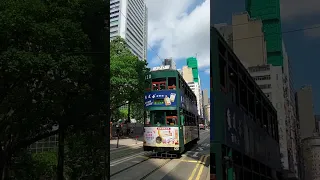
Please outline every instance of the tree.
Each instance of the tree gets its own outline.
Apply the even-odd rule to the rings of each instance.
[[[148,71],[147,64],[145,60],[140,60],[134,55],[130,51],[127,47],[125,40],[120,37],[118,37],[111,41],[110,46],[110,81],[111,85],[110,94],[110,103],[112,112],[129,102],[134,103],[143,99],[145,76]]]
[[[25,151],[21,151],[23,152],[20,152],[18,157],[17,157],[13,159],[17,162],[13,165],[14,170],[12,176],[17,180],[28,180],[41,179],[52,180],[56,179],[57,154],[55,151],[48,151],[37,153],[33,153]]]
[[[120,117],[119,118],[123,119],[127,118],[128,114],[128,109],[121,109],[120,112]]]
[[[0,79],[1,83],[0,98],[0,143],[1,147],[0,152],[0,174],[3,180],[8,176],[13,156],[37,141],[57,133],[63,132],[70,127],[75,128],[91,121],[91,119],[98,118],[108,110],[105,106],[107,102],[106,94],[107,80],[105,66],[106,61],[105,56],[107,52],[104,45],[107,41],[105,36],[104,21],[107,6],[104,0],[79,0],[67,1],[57,0],[53,1],[31,0],[27,1],[21,0],[0,1]],[[59,124],[58,130],[52,128]],[[84,52],[100,52],[98,53],[86,53]]]

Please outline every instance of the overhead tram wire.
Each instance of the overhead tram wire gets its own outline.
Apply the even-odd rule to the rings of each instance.
[[[158,54],[155,50],[152,49],[152,48],[148,43],[147,41],[147,45],[149,48],[150,49],[154,52],[161,62],[162,64],[163,60]],[[119,13],[125,18],[126,22],[128,18],[123,14],[121,10],[119,10]]]
[[[161,62],[162,64],[164,60],[164,59],[160,57],[158,53],[147,43],[147,45],[149,48],[150,49],[153,51]],[[127,19],[127,17],[122,13],[123,12],[119,10],[119,12],[125,19],[126,21]],[[207,69],[203,70],[198,70],[198,72],[205,72],[206,70]]]
[[[236,41],[244,40],[248,39],[259,38],[272,35],[276,35],[285,34],[297,32],[308,30],[316,29],[320,28],[320,25],[311,27],[296,29],[285,31],[283,31],[279,33],[273,33],[267,34],[256,36],[247,37],[243,38],[234,39],[233,42]],[[237,26],[236,24],[235,26]]]

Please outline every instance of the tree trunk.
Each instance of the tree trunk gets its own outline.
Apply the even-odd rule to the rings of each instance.
[[[59,125],[58,140],[59,138],[58,153],[58,158],[57,175],[57,180],[64,180],[63,173],[64,175],[64,150],[65,134],[65,128],[63,124],[64,123],[60,123]]]
[[[131,122],[130,119],[131,103],[131,101],[129,101],[128,104],[128,110],[127,123],[130,123]]]
[[[1,150],[0,155],[0,172],[1,180],[5,180],[8,179],[9,172],[8,165],[10,165],[10,161],[11,159],[9,153],[6,153],[5,150]]]

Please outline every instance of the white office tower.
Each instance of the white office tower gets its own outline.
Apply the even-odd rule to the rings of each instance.
[[[132,53],[134,54],[142,60],[146,60],[147,56],[147,48],[148,26],[148,17],[147,8],[144,0],[111,0],[110,3],[110,41],[117,36],[120,36],[125,39]]]
[[[283,56],[283,71],[284,93],[286,113],[287,135],[288,136],[287,143],[288,144],[289,166],[290,171],[294,173],[293,174],[289,173],[288,177],[294,177],[298,178],[300,172],[299,169],[299,163],[300,165],[302,155],[299,153],[300,145],[299,122],[296,113],[296,106],[294,89],[293,82],[292,70],[289,58],[288,57],[285,47],[284,42],[282,42]]]
[[[183,66],[182,71],[182,73],[181,73],[184,79],[195,95],[197,100],[197,105],[198,113],[200,117],[203,117],[203,106],[202,99],[201,82],[199,75],[198,78],[198,82],[194,82],[194,76],[193,78],[192,68],[191,68],[187,66]]]
[[[188,82],[187,81],[188,85],[194,93],[196,97],[197,101],[197,107],[198,113],[200,116],[201,117],[202,117],[201,114],[203,110],[202,109],[202,102],[200,101],[203,101],[199,98],[203,97],[201,95],[201,91],[200,87],[198,83],[191,81],[193,82]]]
[[[161,64],[164,66],[169,65],[171,70],[178,70],[176,68],[176,64],[174,60],[171,58],[167,58],[169,59],[164,59],[163,63]]]

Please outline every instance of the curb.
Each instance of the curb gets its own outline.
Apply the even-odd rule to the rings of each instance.
[[[208,168],[208,172],[206,178],[206,180],[210,180],[210,165]]]

